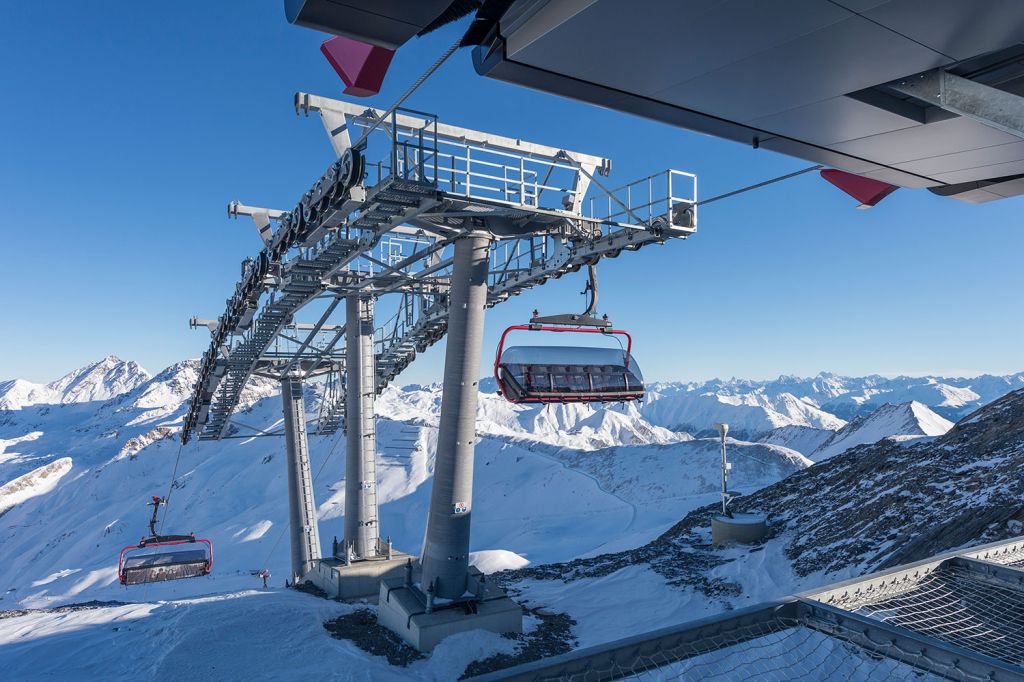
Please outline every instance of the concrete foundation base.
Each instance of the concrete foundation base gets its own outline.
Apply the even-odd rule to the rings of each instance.
[[[767,535],[766,517],[762,514],[746,513],[736,513],[731,517],[721,515],[713,517],[711,522],[712,536],[712,541],[715,546],[727,546],[733,544],[749,544],[762,541]]]
[[[394,551],[390,560],[384,557],[355,561],[348,565],[336,558],[324,559],[316,562],[314,570],[304,575],[304,580],[310,582],[326,592],[329,597],[345,601],[356,600],[367,600],[372,602],[378,598],[381,581],[385,579],[405,580],[406,566],[411,557],[405,553]]]
[[[450,635],[475,629],[481,629],[498,633],[521,633],[523,613],[521,607],[505,595],[498,586],[485,582],[480,590],[481,599],[465,603],[436,604],[428,614],[422,594],[417,588],[406,585],[404,578],[381,581],[378,605],[378,622],[397,634],[410,645],[422,652],[429,652],[443,639]],[[474,583],[471,589],[478,589],[480,572],[471,568],[470,581]]]

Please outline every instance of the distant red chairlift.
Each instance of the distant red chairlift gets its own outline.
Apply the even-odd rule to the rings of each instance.
[[[159,507],[166,502],[158,496],[153,496],[149,505],[154,507],[150,523],[151,535],[142,539],[138,544],[124,547],[120,552],[118,575],[120,583],[125,586],[204,576],[211,572],[213,563],[213,546],[210,540],[202,538],[197,539],[194,534],[184,535],[159,535],[155,528]]]

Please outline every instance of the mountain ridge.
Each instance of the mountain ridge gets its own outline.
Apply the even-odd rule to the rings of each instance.
[[[875,443],[883,439],[900,437],[904,440],[943,435],[953,427],[953,423],[940,416],[925,405],[916,401],[897,404],[885,403],[867,416],[858,417],[836,432],[807,456],[816,462],[827,459],[859,445]]]

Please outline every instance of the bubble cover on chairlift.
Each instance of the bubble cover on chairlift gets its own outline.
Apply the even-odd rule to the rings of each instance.
[[[626,362],[627,354],[622,349],[610,348],[566,346],[512,346],[504,349],[499,361],[500,365],[546,365],[627,367],[637,380],[642,381],[642,375],[634,358],[630,356]]]

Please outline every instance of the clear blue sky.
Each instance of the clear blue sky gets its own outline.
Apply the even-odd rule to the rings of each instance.
[[[110,353],[138,361],[152,371],[205,350],[207,335],[186,328],[190,315],[217,317],[237,278],[239,261],[260,248],[251,222],[227,220],[224,207],[231,198],[258,205],[290,208],[332,158],[319,120],[295,117],[291,102],[295,90],[340,97],[341,84],[317,49],[324,36],[286,24],[280,0],[230,2],[121,2],[7,3],[0,27],[0,208],[4,253],[0,377],[44,381]],[[703,209],[699,233],[689,239],[607,261],[601,266],[602,310],[635,334],[637,355],[649,378],[767,377],[829,370],[849,374],[1005,372],[1024,369],[1019,350],[1024,324],[1021,199],[974,207],[919,191],[900,190],[871,211],[854,211],[854,201],[811,174]],[[458,53],[407,104],[451,122],[613,158],[613,180],[624,182],[670,166],[698,173],[703,197],[807,166],[805,162],[484,79],[474,74],[468,50]],[[485,357],[505,325],[523,320],[533,306],[552,312],[581,307],[579,276],[546,285],[489,312]],[[400,49],[382,93],[366,103],[386,107],[454,40],[458,29],[446,29]],[[443,354],[435,347],[401,376],[401,383],[439,379]]]

